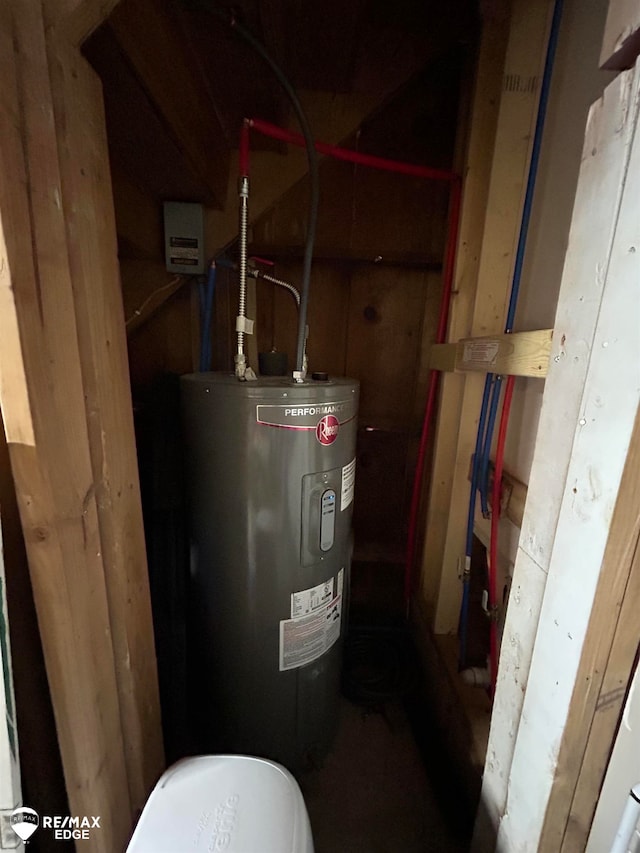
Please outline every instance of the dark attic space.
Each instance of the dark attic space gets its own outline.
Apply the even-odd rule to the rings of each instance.
[[[640,391],[640,216],[640,3],[636,0],[351,0],[5,0],[0,6],[0,653],[0,847],[40,853],[215,853],[633,853],[640,835],[638,660]]]

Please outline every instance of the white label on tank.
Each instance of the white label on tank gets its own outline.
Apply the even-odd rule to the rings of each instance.
[[[355,458],[343,468],[342,473],[341,506],[341,511],[344,511],[352,503],[354,495],[356,459]]]
[[[286,620],[280,621],[279,664],[280,671],[290,670],[312,662],[329,650],[340,636],[341,626],[343,571],[341,569],[336,582],[333,578],[325,584],[292,596],[292,611],[294,596],[307,594],[315,590],[331,588],[331,598],[319,604],[311,612]]]
[[[292,619],[298,617],[305,616],[328,604],[334,597],[334,579],[332,578],[327,581],[312,588],[291,594],[291,615]]]

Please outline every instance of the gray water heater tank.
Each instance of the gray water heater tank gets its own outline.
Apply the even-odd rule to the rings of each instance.
[[[283,377],[261,377],[256,381],[240,382],[232,375],[205,373],[183,376],[181,385],[190,511],[191,561],[191,701],[197,714],[200,751],[226,751],[263,756],[296,770],[321,757],[330,745],[338,720],[342,636],[345,628],[350,569],[358,395],[358,383],[348,379],[296,383]]]

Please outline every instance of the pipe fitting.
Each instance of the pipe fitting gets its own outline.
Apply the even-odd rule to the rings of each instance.
[[[249,180],[247,175],[241,175],[238,181],[238,193],[240,198],[249,198]]]
[[[237,353],[234,357],[235,371],[235,375],[239,380],[244,381],[247,369],[246,357],[243,351],[242,353]]]

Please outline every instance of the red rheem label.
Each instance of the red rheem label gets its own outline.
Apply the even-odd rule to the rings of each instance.
[[[321,444],[326,446],[332,444],[336,439],[338,435],[340,425],[338,419],[333,415],[325,415],[318,423],[316,427],[316,438]]]

